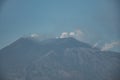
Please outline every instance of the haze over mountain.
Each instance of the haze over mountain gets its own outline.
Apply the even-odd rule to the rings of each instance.
[[[71,37],[65,38],[56,38],[41,40],[39,41],[33,38],[28,37],[26,38],[21,38],[17,40],[8,46],[0,50],[0,80],[120,80],[120,53],[116,52],[108,51],[102,51],[98,48],[92,48],[94,47],[88,44],[77,40]]]

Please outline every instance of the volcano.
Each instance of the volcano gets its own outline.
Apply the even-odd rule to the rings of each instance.
[[[120,53],[116,52],[108,51],[102,51],[98,48],[94,48],[90,45],[86,43],[79,41],[71,37],[67,38],[57,38],[41,40],[37,40],[32,38],[21,38],[17,40],[11,44],[4,48],[0,50],[0,80],[120,80]]]

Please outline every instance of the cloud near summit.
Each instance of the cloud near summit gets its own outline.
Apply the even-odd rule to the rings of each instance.
[[[115,42],[107,43],[102,47],[101,51],[106,51],[111,49],[117,46],[120,46],[120,41],[115,41],[117,42],[113,41]]]
[[[75,30],[77,31],[70,32],[66,32],[60,33],[62,34],[58,37],[61,38],[65,38],[72,37],[78,40],[81,40],[84,35],[84,33],[80,30]]]
[[[38,38],[40,36],[38,34],[34,33],[30,35],[32,38]]]

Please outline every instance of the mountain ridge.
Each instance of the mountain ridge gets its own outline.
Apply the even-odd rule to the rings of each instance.
[[[31,38],[20,38],[10,45],[2,50],[0,50],[0,75],[1,80],[14,80],[18,79],[23,80],[74,80],[119,80],[120,78],[119,76],[120,72],[120,53],[105,51],[100,51],[99,49],[93,48],[92,47],[92,46],[86,43],[78,41],[73,38],[68,38],[50,39],[38,41],[38,40]]]

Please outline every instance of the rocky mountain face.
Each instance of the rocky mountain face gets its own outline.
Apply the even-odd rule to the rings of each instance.
[[[18,40],[6,47],[1,50],[0,51],[0,80],[120,80],[120,53],[108,51],[101,51],[97,48],[94,48],[90,45],[89,44],[78,41],[76,39],[72,38],[66,38],[50,39],[39,41],[29,38],[20,38]]]

